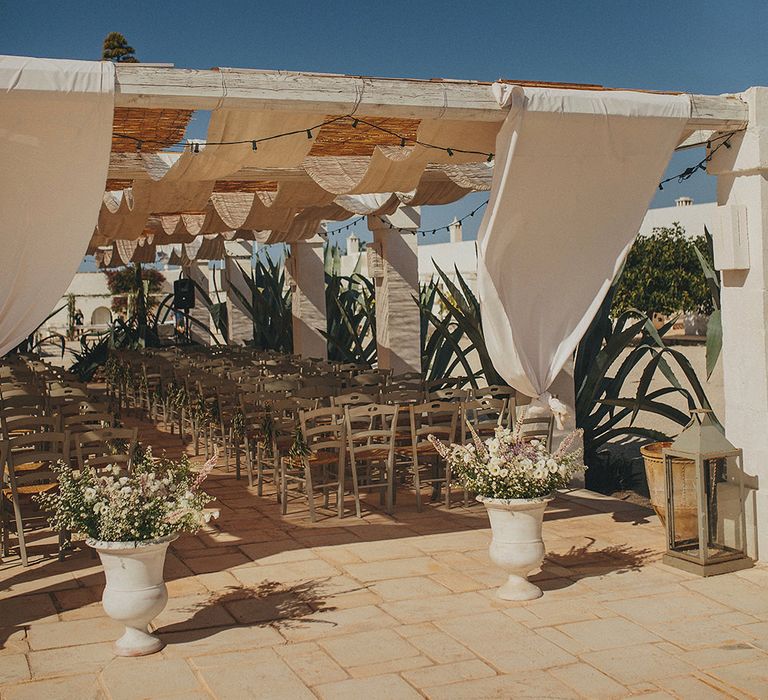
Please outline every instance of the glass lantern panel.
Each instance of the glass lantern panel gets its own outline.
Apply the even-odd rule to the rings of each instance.
[[[671,549],[698,558],[700,553],[698,521],[698,502],[696,486],[696,463],[692,460],[679,457],[667,456],[666,461],[668,480],[673,506],[673,521],[667,524],[670,534]]]
[[[741,476],[737,459],[723,457],[704,460],[704,470],[707,508],[709,516],[709,524],[707,556],[709,559],[730,558],[736,553],[742,553],[744,549],[742,526],[742,517],[743,507],[742,503]]]

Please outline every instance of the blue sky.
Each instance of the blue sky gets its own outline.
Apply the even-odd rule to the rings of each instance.
[[[631,2],[627,0],[545,0],[477,2],[438,0],[371,2],[220,0],[105,2],[14,2],[0,0],[0,53],[98,60],[103,38],[110,30],[124,33],[141,61],[174,63],[179,67],[207,68],[219,66],[313,71],[394,77],[434,77],[491,80],[499,78],[590,83],[612,86],[717,94],[742,90],[751,85],[768,84],[768,0],[691,0]],[[701,202],[714,200],[714,178],[701,174],[681,185],[670,183],[655,199],[652,206],[667,206],[683,193]],[[478,193],[447,207],[425,207],[422,224],[429,228],[445,224],[475,207],[486,198]],[[674,155],[669,173],[679,172],[702,156],[697,150]],[[465,231],[472,233],[479,218],[475,216]],[[202,118],[192,127],[193,131],[204,126]]]

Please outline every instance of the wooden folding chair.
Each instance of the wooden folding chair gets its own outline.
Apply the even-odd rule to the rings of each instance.
[[[0,479],[0,515],[2,526],[3,556],[8,556],[10,549],[10,515],[12,511],[22,564],[26,568],[28,560],[24,526],[26,522],[45,519],[45,515],[37,513],[31,517],[25,517],[21,504],[34,496],[56,488],[58,481],[53,465],[60,461],[69,461],[69,435],[64,432],[42,431],[9,437],[3,440],[1,449],[3,466]],[[63,544],[64,534],[59,532],[59,545]]]
[[[114,415],[109,412],[89,412],[89,413],[70,415],[60,417],[60,430],[69,432],[71,436],[79,434],[113,427],[115,422]]]
[[[451,488],[452,482],[450,469],[437,452],[428,436],[433,435],[447,444],[454,443],[460,411],[459,402],[443,401],[433,401],[409,407],[411,434],[411,442],[410,455],[412,463],[412,472],[418,512],[422,510],[422,498],[421,489],[424,484],[432,487],[434,500],[438,500],[441,487],[445,487],[445,503],[448,508],[451,504]]]
[[[137,436],[137,428],[103,428],[76,434],[73,438],[78,465],[80,469],[89,468],[99,472],[111,466],[117,466],[127,473],[131,471],[138,443]]]
[[[347,448],[356,503],[360,517],[359,504],[359,491],[378,491],[387,513],[392,513],[394,508],[394,484],[396,432],[399,409],[397,405],[372,404],[360,406],[344,406],[347,443]]]
[[[555,421],[554,415],[550,413],[550,415],[530,416],[525,416],[522,420],[521,434],[523,439],[527,442],[537,439],[543,443],[547,448],[551,448]]]
[[[316,522],[315,494],[319,491],[323,496],[323,507],[328,509],[331,490],[336,492],[338,517],[342,519],[344,512],[345,477],[345,436],[344,409],[339,407],[332,407],[300,412],[299,417],[304,446],[308,454],[290,454],[281,458],[281,501],[282,513],[286,515],[289,500],[307,499],[311,522]],[[360,514],[359,495],[355,494],[356,512]]]
[[[478,399],[481,398],[500,398],[511,399],[515,398],[517,393],[515,389],[509,386],[497,385],[491,385],[484,387],[476,388],[472,390],[472,398]]]

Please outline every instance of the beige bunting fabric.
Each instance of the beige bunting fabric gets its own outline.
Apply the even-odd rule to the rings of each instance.
[[[689,97],[617,91],[556,90],[495,84],[494,91],[501,104],[511,109],[497,137],[495,169],[490,201],[478,235],[478,280],[484,333],[494,366],[512,386],[529,396],[542,396],[571,356],[604,297],[635,236],[690,114]]]
[[[12,349],[40,324],[65,292],[81,261],[98,218],[109,162],[114,101],[114,67],[111,63],[0,56],[0,210],[3,214],[0,235],[0,356]]]
[[[106,192],[92,246],[104,245],[116,239],[135,240],[141,236],[152,217],[161,217],[167,234],[176,237],[205,235],[236,228],[258,231],[261,239],[290,242],[315,235],[320,218],[341,219],[373,211],[361,197],[385,197],[393,210],[400,204],[443,204],[460,198],[469,191],[488,189],[493,166],[485,161],[494,149],[499,124],[443,120],[394,120],[360,117],[361,123],[355,127],[356,118],[348,115],[320,117],[316,114],[229,109],[224,98],[219,109],[213,110],[206,140],[187,147],[182,153],[119,154],[114,165],[132,175],[133,185],[120,192]],[[224,70],[222,80],[225,85],[231,74]],[[195,217],[191,220],[178,220],[180,216]],[[113,183],[127,182],[119,176]],[[147,174],[136,179],[137,171]]]

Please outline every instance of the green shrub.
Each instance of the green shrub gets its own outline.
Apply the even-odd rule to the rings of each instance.
[[[671,227],[655,228],[652,235],[638,237],[628,255],[616,292],[612,308],[612,316],[617,317],[625,311],[636,309],[651,317],[655,312],[667,315],[682,312],[700,312],[709,314],[713,311],[712,298],[695,249],[708,250],[704,236],[689,239],[680,225],[676,223]]]

